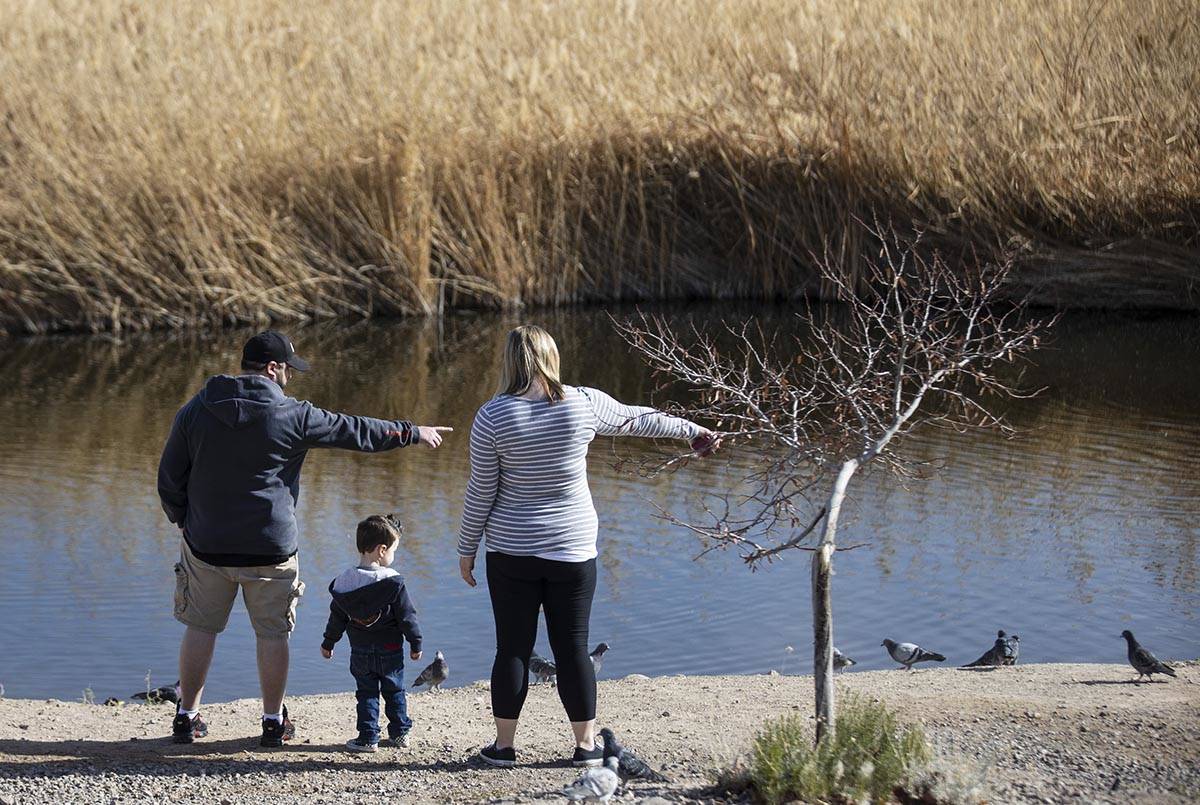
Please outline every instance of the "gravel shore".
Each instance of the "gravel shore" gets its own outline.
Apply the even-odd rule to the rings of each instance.
[[[204,705],[210,736],[192,746],[169,743],[170,705],[87,705],[75,702],[0,699],[0,799],[3,803],[188,801],[229,802],[466,802],[546,799],[577,776],[564,760],[570,748],[569,729],[553,688],[533,687],[518,736],[519,768],[494,770],[474,760],[474,752],[491,738],[488,694],[483,684],[410,696],[410,711],[416,723],[412,748],[354,756],[341,748],[354,733],[354,699],[350,693],[289,698],[288,704],[298,728],[297,743],[282,750],[260,750],[257,745],[257,700]],[[909,720],[919,720],[945,761],[983,778],[992,802],[1195,802],[1200,788],[1200,662],[1177,666],[1179,678],[1135,686],[1128,665],[1045,664],[977,671],[945,668],[839,674],[838,688],[885,700]],[[743,754],[764,719],[786,712],[812,710],[810,677],[747,676],[631,678],[600,683],[600,720],[673,780],[668,785],[637,784],[624,791],[623,800],[711,801],[712,772]]]

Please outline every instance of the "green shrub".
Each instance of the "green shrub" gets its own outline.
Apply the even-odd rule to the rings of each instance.
[[[750,782],[760,798],[769,803],[780,803],[792,800],[833,802],[852,801],[884,802],[891,798],[893,789],[906,781],[932,758],[922,730],[915,726],[901,726],[894,713],[881,704],[848,695],[839,707],[834,738],[813,747],[811,727],[800,715],[789,715],[767,723],[755,739],[750,766]]]

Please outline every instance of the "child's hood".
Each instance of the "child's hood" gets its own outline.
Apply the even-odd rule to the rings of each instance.
[[[335,603],[351,618],[362,620],[368,619],[395,603],[399,598],[405,586],[404,576],[396,574],[346,592],[340,592],[334,589],[335,581],[330,583],[329,590]]]

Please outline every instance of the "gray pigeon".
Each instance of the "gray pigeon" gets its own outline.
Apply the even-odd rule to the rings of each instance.
[[[555,683],[556,679],[556,667],[554,663],[542,657],[535,652],[531,655],[528,666],[530,672],[534,674],[536,681],[540,683]]]
[[[610,646],[605,642],[600,642],[591,653],[590,656],[593,666],[595,674],[599,675],[602,665],[602,659],[604,654],[609,650]]]
[[[145,700],[150,703],[178,703],[180,698],[179,693],[179,682],[177,681],[173,686],[162,686],[158,688],[146,691],[140,691],[135,693],[130,696],[131,699]]]
[[[618,774],[619,762],[616,756],[605,757],[604,766],[588,769],[573,783],[561,791],[562,795],[571,801],[579,801],[595,803],[600,802],[607,803],[619,787],[620,779]]]
[[[890,656],[907,670],[911,670],[914,664],[927,661],[936,661],[941,662],[946,659],[943,655],[925,650],[913,643],[898,643],[886,638],[880,644],[886,647]]]
[[[989,649],[977,660],[964,666],[965,668],[976,667],[1000,666],[1007,664],[1005,660],[1008,654],[1008,639],[1004,630],[999,630],[993,646]]]
[[[842,670],[856,664],[856,661],[843,654],[839,649],[833,646],[833,667],[835,671]]]
[[[437,651],[433,662],[424,669],[412,683],[414,689],[427,684],[430,691],[439,690],[441,685],[448,679],[448,666],[441,651]]]
[[[622,745],[615,736],[612,730],[606,727],[600,730],[600,736],[604,746],[604,758],[616,757],[618,761],[618,774],[622,780],[637,779],[655,782],[668,782],[667,778],[652,768],[628,748]]]
[[[1124,630],[1120,635],[1126,639],[1128,650],[1128,660],[1131,665],[1139,674],[1135,681],[1140,682],[1144,675],[1152,681],[1152,674],[1156,673],[1165,674],[1173,677],[1177,676],[1173,669],[1160,661],[1150,652],[1139,644],[1130,630]]]
[[[1003,664],[1007,666],[1011,666],[1016,664],[1019,656],[1019,636],[1015,634],[1007,638],[1004,653]]]

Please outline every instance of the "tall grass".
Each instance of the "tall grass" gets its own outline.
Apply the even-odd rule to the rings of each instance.
[[[1045,299],[1197,307],[1200,197],[1200,31],[1192,0],[989,0],[600,2],[224,0],[204,4],[119,0],[0,0],[0,330],[95,329],[350,315],[431,313],[448,306],[507,306],[596,300],[743,296],[779,298],[811,289],[808,254],[828,246],[848,262],[866,245],[851,221],[857,215],[927,226],[943,249],[1017,250],[1027,269],[1019,282]]]

